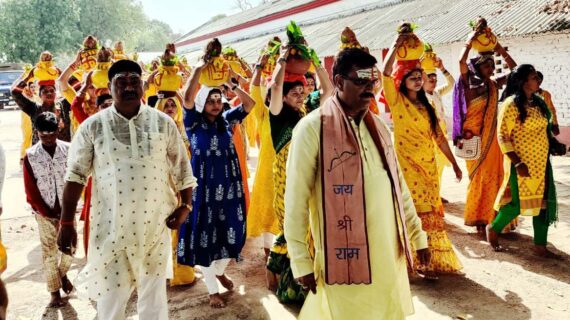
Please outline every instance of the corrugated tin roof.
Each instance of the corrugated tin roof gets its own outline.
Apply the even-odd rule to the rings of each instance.
[[[376,7],[369,6],[356,13],[350,12],[308,21],[298,22],[310,46],[314,48],[320,56],[334,55],[338,50],[340,33],[347,25],[353,29],[362,45],[368,46],[372,51],[388,47],[394,39],[397,26],[404,20],[415,22],[419,27],[416,32],[426,43],[439,44],[465,40],[470,31],[468,22],[480,15],[485,17],[498,37],[512,37],[533,34],[557,32],[568,32],[570,28],[570,14],[563,11],[550,14],[543,11],[547,0],[432,0],[398,1],[381,1]],[[223,44],[233,46],[243,58],[249,61],[254,61],[271,36],[278,35],[285,39],[284,25],[282,30],[261,30],[254,36]],[[190,61],[202,54],[198,50],[188,54]]]
[[[315,0],[275,0],[269,3],[260,5],[248,10],[234,14],[210,23],[207,23],[195,29],[175,40],[177,42],[190,38],[192,38],[218,31],[227,28],[249,21],[269,15],[278,12],[293,8]]]

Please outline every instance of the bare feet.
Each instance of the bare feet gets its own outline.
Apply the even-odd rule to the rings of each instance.
[[[271,292],[276,292],[278,285],[278,280],[277,275],[266,268],[265,273],[266,271],[266,281],[268,290],[273,291]]]
[[[70,281],[67,276],[65,276],[61,278],[62,284],[62,289],[68,296],[74,289],[74,287]]]
[[[558,260],[563,260],[562,256],[559,255],[554,253],[546,248],[546,246],[535,245],[533,249],[535,255],[539,256],[544,258]]]
[[[267,263],[270,253],[270,249],[268,248],[264,248],[265,260]]]
[[[486,233],[486,226],[484,225],[478,225],[476,226],[477,230],[477,233],[481,235],[485,235]]]
[[[232,291],[234,286],[233,282],[224,274],[220,276],[216,276],[218,280],[219,280],[223,287],[227,289],[228,291]]]
[[[217,293],[209,296],[210,303],[209,301],[209,303],[212,308],[222,308],[226,307],[226,303],[225,302],[219,293]]]
[[[487,241],[492,247],[494,251],[499,252],[503,251],[505,249],[499,244],[498,239],[498,235],[491,227],[491,225],[487,225],[485,229],[486,231],[486,235]]]
[[[429,281],[435,281],[439,279],[438,273],[434,271],[420,270],[417,271],[420,276],[424,278],[424,280]]]
[[[55,292],[52,292],[51,294],[51,298],[50,302],[47,307],[50,308],[58,308],[62,307],[66,305],[66,303],[61,297],[59,290]]]

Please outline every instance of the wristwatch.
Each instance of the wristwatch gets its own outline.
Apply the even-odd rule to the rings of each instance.
[[[190,204],[185,203],[181,203],[180,206],[180,207],[184,207],[188,209],[191,212],[193,210],[193,206]]]

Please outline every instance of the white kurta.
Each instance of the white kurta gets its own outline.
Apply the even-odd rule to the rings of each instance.
[[[132,286],[142,277],[154,276],[159,277],[169,276],[173,268],[166,268],[170,261],[170,233],[164,220],[176,209],[177,201],[168,179],[173,179],[177,191],[196,186],[196,180],[193,176],[186,149],[176,124],[166,114],[142,104],[138,114],[129,120],[118,113],[114,105],[87,119],[79,128],[74,137],[69,151],[68,168],[65,180],[85,184],[89,175],[93,178],[90,224],[88,263],[78,276],[76,284],[79,293],[95,299],[118,288]]]

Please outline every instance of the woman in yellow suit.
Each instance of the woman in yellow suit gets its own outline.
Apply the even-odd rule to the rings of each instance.
[[[170,96],[160,95],[156,105],[157,110],[164,112],[174,120],[180,132],[187,147],[188,153],[190,154],[188,147],[190,146],[184,129],[182,108],[180,102],[181,100],[179,96],[175,95]],[[169,282],[170,286],[189,285],[194,283],[195,279],[194,269],[191,266],[181,265],[177,263],[177,255],[176,253],[178,241],[178,230],[172,230],[172,247],[173,273],[173,277]]]
[[[497,252],[503,249],[498,242],[498,234],[514,219],[519,215],[533,216],[534,242],[534,253],[540,257],[557,259],[561,257],[547,249],[547,235],[549,226],[557,221],[557,201],[549,150],[549,138],[553,138],[552,127],[552,115],[544,100],[538,95],[539,89],[539,78],[533,66],[527,64],[523,64],[514,69],[508,80],[507,87],[503,93],[502,101],[498,121],[498,141],[501,151],[504,155],[504,179],[494,206],[498,213],[492,224],[487,226],[487,240]]]

